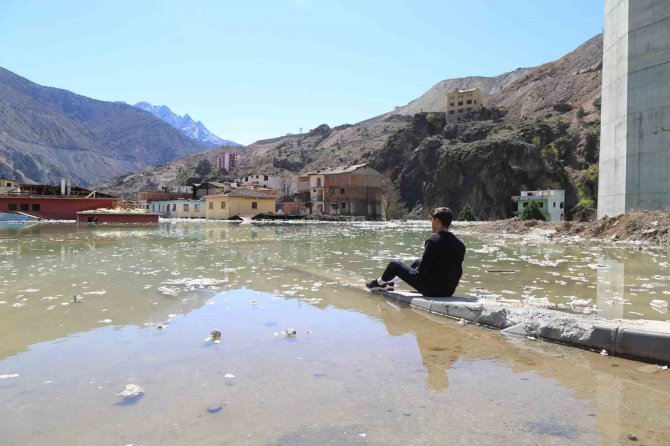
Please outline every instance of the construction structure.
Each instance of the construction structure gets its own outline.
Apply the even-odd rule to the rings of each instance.
[[[474,89],[461,90],[457,90],[447,93],[445,101],[447,118],[453,120],[463,117],[477,109],[483,106],[484,100],[484,96],[482,92],[479,88],[472,88]]]
[[[359,164],[346,167],[309,172],[298,177],[298,188],[296,201],[285,203],[284,210],[288,213],[298,213],[310,215],[335,216],[350,219],[366,219],[377,220],[382,218],[382,185],[383,175],[366,164]]]
[[[633,210],[662,210],[670,208],[670,0],[605,0],[605,18],[602,84],[600,154],[599,160],[598,218],[617,215]]]
[[[537,204],[539,208],[545,216],[547,221],[560,221],[564,219],[565,205],[565,190],[537,190],[533,191],[521,191],[520,196],[513,196],[512,198],[518,205],[516,214],[521,215],[526,207],[533,202]]]

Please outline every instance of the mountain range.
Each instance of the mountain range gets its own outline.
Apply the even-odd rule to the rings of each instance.
[[[176,114],[168,107],[164,105],[155,106],[147,102],[140,102],[133,105],[135,107],[148,112],[159,118],[173,127],[177,129],[190,138],[203,143],[209,147],[222,146],[243,146],[233,141],[223,139],[214,134],[205,127],[203,123],[199,121],[195,121],[187,114],[180,116]]]
[[[125,104],[96,100],[61,89],[39,85],[0,67],[0,176],[28,183],[57,183],[61,177],[71,178],[77,185],[84,186],[130,171],[135,171],[145,166],[162,164],[181,157],[207,149],[206,145],[187,137],[168,124],[149,113]]]

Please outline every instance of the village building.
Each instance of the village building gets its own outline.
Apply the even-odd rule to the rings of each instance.
[[[512,197],[513,201],[517,202],[517,209],[516,214],[521,215],[523,211],[531,202],[535,202],[543,213],[547,217],[547,221],[560,221],[564,219],[565,203],[565,190],[536,190],[534,191],[521,191],[521,195]]]
[[[18,182],[12,179],[2,178],[0,178],[0,187],[5,188],[14,188],[18,186]]]
[[[178,199],[174,200],[162,200],[150,202],[148,209],[152,212],[157,213],[161,216],[167,218],[205,218],[205,204],[204,200],[183,199]]]
[[[236,217],[252,217],[262,213],[274,213],[276,209],[276,195],[275,191],[264,189],[238,188],[222,194],[209,195],[204,197],[205,203],[205,215],[207,219],[226,220]]]
[[[229,172],[237,167],[240,156],[239,153],[228,152],[224,152],[215,158],[215,166],[217,171],[226,170],[224,171]]]
[[[234,186],[230,183],[210,182],[204,182],[206,183],[195,184],[193,194],[195,199],[201,199],[206,196],[211,195],[222,194],[230,191]]]
[[[478,87],[473,89],[463,90],[457,90],[447,93],[445,101],[446,101],[446,107],[447,119],[459,119],[479,108],[483,106],[484,100],[484,96],[482,92]]]
[[[240,187],[249,186],[259,186],[264,188],[275,189],[280,197],[293,195],[296,191],[296,186],[291,175],[277,175],[255,174],[250,174],[235,180]]]
[[[343,217],[349,219],[369,219],[376,220],[381,218],[382,186],[383,175],[365,164],[351,166],[306,173],[298,177],[298,192],[295,202],[284,203],[284,211],[288,213],[299,213],[306,214]]]

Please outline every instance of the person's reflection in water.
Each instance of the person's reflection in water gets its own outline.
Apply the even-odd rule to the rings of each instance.
[[[434,391],[439,392],[446,391],[449,385],[448,371],[459,359],[463,351],[459,333],[445,325],[434,321],[430,322],[426,320],[417,321],[417,315],[411,315],[403,311],[398,311],[390,307],[381,309],[381,316],[389,334],[393,336],[400,336],[410,333],[414,334],[422,360],[423,365],[428,374],[426,382],[427,387]]]

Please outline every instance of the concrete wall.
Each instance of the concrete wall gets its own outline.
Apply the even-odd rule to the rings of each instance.
[[[635,209],[670,209],[670,0],[605,0],[605,29],[604,40],[598,213],[598,217],[617,215]]]

